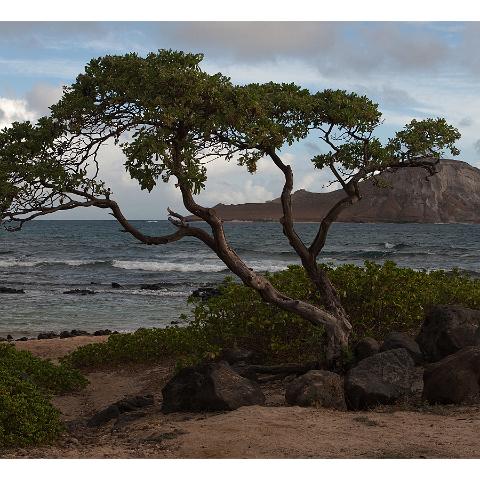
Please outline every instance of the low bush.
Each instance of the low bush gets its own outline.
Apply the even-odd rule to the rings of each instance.
[[[64,360],[75,367],[94,366],[115,362],[147,362],[175,355],[183,364],[207,357],[215,357],[222,348],[236,346],[254,350],[260,361],[269,363],[314,361],[322,358],[324,351],[324,333],[322,328],[317,328],[300,318],[262,301],[259,295],[251,289],[228,278],[219,286],[221,294],[204,301],[192,297],[194,319],[187,327],[171,327],[164,329],[141,329],[135,333],[111,336],[107,343],[90,345],[79,348]],[[471,278],[458,271],[416,271],[412,269],[399,267],[390,261],[380,265],[367,261],[364,266],[344,265],[340,266],[324,265],[340,295],[353,324],[352,343],[358,338],[367,335],[379,339],[394,330],[416,333],[423,319],[425,309],[432,304],[458,304],[473,308],[480,308],[480,280]],[[274,285],[292,298],[302,299],[321,306],[321,297],[309,280],[301,266],[290,266],[287,270],[267,275]]]
[[[0,367],[0,447],[19,447],[53,441],[63,429],[59,413],[50,403],[47,396],[40,391],[36,386],[27,380],[23,380],[9,370]]]
[[[0,344],[0,448],[24,446],[53,441],[63,429],[59,413],[51,404],[49,400],[51,394],[58,394],[76,390],[86,385],[87,381],[81,373],[65,365],[55,365],[48,361],[35,357],[29,352],[17,351],[14,346],[7,344]]]
[[[19,351],[12,345],[4,343],[0,345],[0,368],[10,371],[19,377],[30,382],[45,393],[60,394],[77,390],[83,387],[87,384],[87,380],[80,372],[65,365],[55,365],[50,361],[41,359],[33,355],[27,351]]]
[[[108,364],[135,363],[149,363],[169,357],[174,356],[179,358],[199,355],[201,357],[207,354],[209,346],[201,332],[194,326],[183,327],[174,326],[165,328],[142,328],[133,333],[111,335],[106,342],[84,345],[62,359],[63,364],[78,368],[85,367],[91,367]]]

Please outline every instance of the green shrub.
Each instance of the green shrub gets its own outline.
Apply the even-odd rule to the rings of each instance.
[[[147,329],[143,328],[133,333],[111,335],[106,342],[84,345],[62,359],[62,364],[77,367],[91,367],[108,364],[135,363],[147,363],[173,356],[179,357],[204,356],[208,353],[209,345],[205,342],[202,334],[195,326],[179,327],[175,326],[162,329],[156,328]]]
[[[4,367],[0,367],[0,447],[19,447],[53,441],[63,429],[59,413],[51,404],[46,396],[33,384],[27,380],[23,380]]]
[[[65,365],[54,365],[49,361],[40,359],[34,356],[30,352],[18,351],[11,344],[0,344],[0,447],[24,446],[46,442],[54,440],[63,429],[59,413],[49,402],[50,395],[64,393],[78,389],[86,385],[87,381],[81,373]]]
[[[0,345],[0,368],[9,370],[20,378],[27,380],[44,392],[55,394],[60,394],[77,390],[85,386],[88,382],[83,375],[77,370],[72,369],[65,365],[55,365],[50,361],[41,359],[33,355],[29,352],[16,350],[12,345],[4,343]]]
[[[141,329],[135,333],[111,336],[106,343],[88,345],[80,348],[66,358],[65,362],[78,367],[103,365],[109,363],[136,362],[148,362],[174,355],[183,364],[207,357],[215,357],[222,348],[235,346],[242,347],[255,351],[260,361],[269,363],[314,361],[322,358],[324,351],[324,333],[322,328],[314,327],[299,317],[264,302],[255,291],[236,282],[228,277],[219,287],[222,294],[203,301],[192,297],[194,320],[187,326],[162,329]],[[393,330],[415,333],[423,320],[425,308],[432,304],[459,304],[473,308],[480,308],[480,280],[471,278],[458,272],[433,271],[429,272],[397,267],[392,261],[381,265],[367,261],[364,266],[344,265],[335,268],[331,265],[324,265],[339,293],[353,325],[352,344],[357,338],[367,335],[380,339]],[[306,300],[321,307],[321,297],[300,266],[291,266],[283,271],[268,275],[274,286],[291,297]],[[349,352],[345,352],[347,364]]]
[[[367,335],[380,340],[392,330],[416,333],[424,317],[425,309],[434,304],[458,304],[472,308],[480,308],[480,279],[473,279],[458,271],[420,271],[399,267],[393,262],[387,262],[381,265],[366,261],[363,267],[349,264],[339,266],[323,265],[336,288],[353,326],[351,341]],[[212,298],[207,302],[196,301],[194,324],[203,331],[206,338],[211,344],[230,346],[235,344],[258,351],[266,361],[305,361],[319,359],[322,355],[324,343],[322,336],[323,330],[312,326],[297,316],[265,303],[255,291],[230,279],[226,279],[221,286],[222,295]],[[287,270],[267,275],[273,285],[293,298],[305,300],[321,307],[321,297],[308,278],[301,266],[290,266]]]

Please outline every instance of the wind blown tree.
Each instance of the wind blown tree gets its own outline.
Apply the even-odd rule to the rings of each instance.
[[[343,91],[327,90],[313,94],[293,84],[254,84],[236,87],[226,76],[206,74],[199,65],[204,56],[164,50],[142,58],[135,54],[102,57],[91,61],[73,85],[65,89],[62,99],[52,107],[50,116],[42,118],[34,125],[28,122],[14,124],[0,133],[0,211],[6,230],[19,230],[26,221],[55,212],[84,207],[107,208],[127,232],[146,245],[164,245],[188,236],[197,238],[210,248],[243,283],[257,291],[263,300],[325,329],[327,339],[326,358],[333,365],[347,346],[352,326],[335,289],[317,259],[325,244],[329,228],[343,209],[361,200],[361,182],[381,172],[411,167],[424,167],[430,176],[446,149],[454,156],[459,153],[453,144],[461,135],[443,119],[414,120],[384,144],[373,133],[382,121],[378,106],[367,98]],[[321,306],[292,298],[275,288],[264,275],[251,269],[229,244],[221,219],[213,209],[200,205],[193,197],[205,188],[208,163],[214,160],[234,161],[254,173],[260,158],[272,161],[285,177],[281,197],[283,231],[321,297]],[[107,185],[98,177],[102,146],[112,141],[119,145],[125,156],[124,168],[141,188],[149,191],[173,179],[188,212],[209,224],[207,229],[194,225],[185,217],[168,209],[170,222],[176,227],[172,234],[161,236],[146,235],[127,220]],[[314,169],[328,168],[345,192],[345,197],[332,207],[320,223],[314,241],[307,246],[295,230],[291,198],[294,182],[292,168],[282,159],[282,148],[305,139],[323,144],[325,153],[312,157]]]

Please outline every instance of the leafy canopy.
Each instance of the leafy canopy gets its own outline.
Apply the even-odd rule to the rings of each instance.
[[[28,122],[16,123],[0,132],[0,208],[2,219],[34,218],[55,211],[62,205],[62,209],[94,205],[106,208],[91,198],[109,198],[111,191],[98,176],[102,146],[117,143],[125,155],[124,167],[141,188],[150,191],[161,181],[167,182],[174,176],[176,183],[195,194],[205,188],[208,163],[216,159],[235,160],[252,172],[256,172],[258,160],[302,139],[318,139],[323,151],[311,159],[316,168],[330,168],[344,188],[351,179],[358,181],[386,169],[417,165],[426,159],[437,159],[447,151],[454,155],[459,154],[453,143],[460,137],[458,131],[443,119],[414,120],[385,143],[373,135],[382,119],[377,105],[366,97],[340,90],[329,90],[313,93],[294,84],[265,83],[236,86],[225,75],[205,73],[200,65],[204,55],[167,50],[161,50],[143,57],[136,54],[110,55],[91,60],[73,85],[65,88],[62,99],[51,107],[51,116],[42,118],[34,125]],[[75,202],[73,195],[80,195],[91,201]]]

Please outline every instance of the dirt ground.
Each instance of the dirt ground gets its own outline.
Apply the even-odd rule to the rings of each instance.
[[[2,458],[480,458],[480,407],[433,407],[414,410],[405,406],[390,407],[367,412],[342,412],[324,409],[285,406],[283,398],[285,385],[280,381],[263,386],[267,401],[266,406],[243,407],[233,412],[200,414],[190,413],[165,415],[161,413],[161,389],[172,373],[174,365],[173,361],[154,366],[100,370],[86,374],[91,384],[81,392],[55,397],[54,402],[70,429],[54,446],[12,450],[2,454]],[[126,396],[144,394],[154,394],[155,404],[141,411],[123,415],[100,428],[88,428],[82,423],[99,410]],[[29,350],[45,358],[55,358],[82,344],[105,339],[100,337],[77,337],[72,339],[18,342],[16,347]]]

